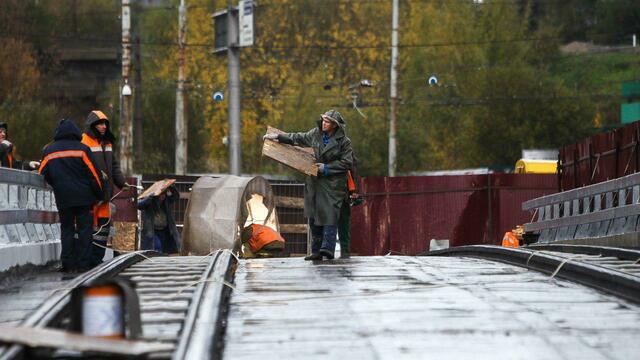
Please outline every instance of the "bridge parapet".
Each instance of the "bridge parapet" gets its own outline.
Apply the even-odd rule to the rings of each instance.
[[[54,195],[51,189],[45,182],[43,177],[33,172],[13,169],[0,168],[0,271],[4,271],[14,266],[29,264],[42,265],[59,259],[60,247],[60,229]]]
[[[640,228],[638,222],[640,211],[640,173],[635,173],[627,176],[526,201],[522,205],[523,210],[533,212],[532,221],[524,226],[525,232],[539,234],[538,241],[545,243],[559,241],[621,246],[640,246]]]

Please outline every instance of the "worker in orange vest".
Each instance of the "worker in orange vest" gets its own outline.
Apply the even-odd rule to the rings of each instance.
[[[52,186],[60,220],[61,238],[61,262],[63,271],[85,271],[92,267],[91,260],[92,242],[92,217],[89,211],[93,205],[103,197],[103,186],[95,168],[95,160],[88,147],[80,143],[81,131],[71,120],[63,119],[56,129],[53,142],[45,148],[39,173],[43,175],[48,184]]]
[[[519,247],[519,241],[515,234],[513,232],[509,231],[505,233],[505,234],[502,241],[502,246],[505,247],[515,248]]]
[[[0,122],[0,167],[4,167],[17,169],[28,170],[38,170],[40,163],[39,161],[20,161],[16,159],[15,154],[16,153],[15,146],[8,139],[8,124],[5,122]]]
[[[110,203],[113,191],[114,183],[117,187],[122,188],[128,185],[122,172],[117,158],[114,154],[114,149],[115,137],[110,130],[110,125],[107,116],[101,111],[93,109],[86,119],[86,127],[82,137],[82,143],[90,148],[94,156],[97,170],[104,186],[104,191],[105,195],[103,200],[93,208],[94,230],[93,242],[98,245],[92,247],[92,265],[95,266],[101,263],[105,253],[105,249],[111,228],[111,219],[112,211]]]

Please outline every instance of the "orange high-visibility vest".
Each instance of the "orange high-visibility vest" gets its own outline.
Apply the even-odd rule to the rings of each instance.
[[[252,235],[248,242],[249,247],[253,253],[257,253],[259,251],[265,246],[270,243],[276,241],[280,241],[284,243],[284,240],[281,235],[270,227],[257,224],[252,224]]]
[[[113,150],[112,145],[110,142],[105,143],[104,146],[104,150],[101,143],[98,139],[96,139],[90,136],[83,132],[81,142],[89,147],[92,151],[92,152],[105,151],[111,152]]]
[[[347,171],[347,175],[348,191],[351,193],[355,192],[356,190],[355,182],[352,175],[350,170]]]
[[[502,246],[505,247],[515,248],[519,247],[519,241],[517,237],[510,231],[509,231],[505,233],[505,234],[502,241]]]
[[[103,218],[110,218],[111,213],[110,212],[110,206],[109,202],[102,202],[104,203],[100,203],[93,206],[93,225],[95,228],[98,224],[98,219]]]

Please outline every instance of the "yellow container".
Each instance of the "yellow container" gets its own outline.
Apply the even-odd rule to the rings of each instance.
[[[521,159],[516,162],[515,169],[515,173],[522,174],[555,174],[557,171],[557,161],[553,160],[539,160]]]

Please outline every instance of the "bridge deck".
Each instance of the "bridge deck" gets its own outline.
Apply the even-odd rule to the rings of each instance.
[[[235,278],[236,288],[232,294],[223,357],[230,359],[340,358],[399,359],[431,358],[442,359],[627,359],[636,357],[640,350],[639,335],[640,307],[582,286],[517,267],[474,258],[402,257],[357,257],[347,261],[336,260],[315,265],[298,258],[241,260]]]
[[[36,309],[49,297],[57,290],[65,287],[65,286],[73,276],[63,274],[53,268],[49,267],[33,271],[23,277],[7,283],[0,286],[0,324],[9,325],[17,325]]]

